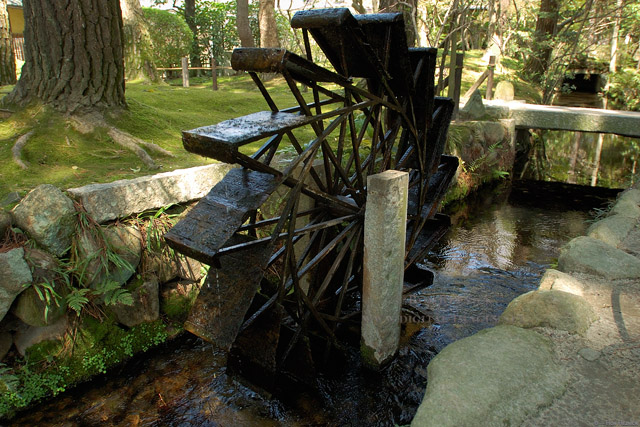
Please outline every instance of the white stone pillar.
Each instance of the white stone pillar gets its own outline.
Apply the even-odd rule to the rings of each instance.
[[[374,368],[378,368],[393,357],[398,349],[401,326],[401,313],[404,267],[408,189],[408,173],[392,170],[367,177],[367,200],[365,216],[364,245],[364,267],[361,336],[361,354],[366,365]]]

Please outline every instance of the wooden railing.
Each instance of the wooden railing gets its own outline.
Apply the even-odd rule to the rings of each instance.
[[[183,87],[189,87],[189,70],[210,70],[212,74],[212,90],[218,90],[217,70],[222,69],[232,69],[231,67],[223,66],[218,66],[215,59],[211,58],[211,67],[189,67],[189,57],[182,57],[182,67],[160,67],[156,70],[163,71],[181,71],[182,73]]]

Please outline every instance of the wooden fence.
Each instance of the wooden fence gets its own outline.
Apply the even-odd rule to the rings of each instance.
[[[212,90],[218,90],[217,70],[222,69],[233,69],[230,67],[222,66],[218,66],[215,59],[211,58],[211,67],[189,67],[189,61],[188,57],[182,57],[182,67],[161,67],[156,70],[163,71],[181,71],[183,83],[183,87],[189,87],[189,70],[210,70],[212,74]]]

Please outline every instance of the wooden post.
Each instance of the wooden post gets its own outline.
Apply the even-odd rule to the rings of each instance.
[[[218,90],[217,71],[217,65],[216,61],[214,57],[211,57],[211,63],[212,83],[212,90],[216,91]]]
[[[464,53],[456,53],[455,58],[455,67],[449,72],[453,75],[453,79],[450,78],[449,95],[453,99],[455,104],[452,119],[456,119],[459,108],[459,104],[461,92],[461,82],[464,59]],[[451,85],[452,80],[454,86],[452,89]]]
[[[489,58],[488,73],[487,79],[486,94],[485,98],[488,100],[492,100],[492,94],[494,82],[494,72],[495,68],[496,58],[495,56],[490,56]]]
[[[183,57],[182,60],[182,73],[183,87],[189,87],[189,68],[188,57]]]

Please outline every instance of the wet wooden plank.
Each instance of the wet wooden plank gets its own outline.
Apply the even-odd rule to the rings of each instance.
[[[241,146],[264,138],[283,133],[308,124],[312,122],[313,118],[290,113],[262,111],[245,116],[224,121],[214,125],[202,127],[183,132],[183,145],[187,151],[229,163],[235,163],[235,156]]]
[[[258,289],[270,257],[273,251],[273,245],[265,244],[260,247],[220,257],[220,268],[211,268],[205,283],[201,289],[196,301],[184,325],[185,329],[207,341],[212,343],[221,350],[229,351],[239,332],[245,316]],[[248,236],[235,235],[232,243],[238,243],[252,239]]]
[[[281,178],[269,174],[237,168],[232,170],[181,220],[165,235],[165,239],[170,247],[190,257],[210,265],[215,264],[215,258],[217,253],[229,240],[240,226],[247,220],[250,213],[260,207],[281,183]]]

